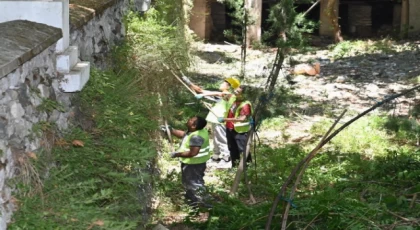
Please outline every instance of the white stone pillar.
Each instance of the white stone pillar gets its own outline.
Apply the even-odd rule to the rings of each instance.
[[[68,48],[69,44],[69,0],[36,0],[30,1],[26,0],[0,0],[0,7],[1,11],[0,16],[0,23],[9,21],[18,20],[26,20],[44,24],[54,27],[62,29],[63,34],[63,38],[57,42],[56,52],[62,52]]]

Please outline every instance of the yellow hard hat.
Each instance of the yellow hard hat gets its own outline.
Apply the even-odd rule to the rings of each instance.
[[[235,89],[239,87],[240,85],[240,81],[238,79],[231,77],[230,78],[226,78],[225,81],[229,83],[232,88]]]

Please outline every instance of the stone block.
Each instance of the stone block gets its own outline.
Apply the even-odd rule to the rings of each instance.
[[[90,74],[90,63],[88,62],[79,62],[68,74],[64,74],[62,81],[60,83],[60,87],[63,92],[76,92],[81,91],[87,82],[89,78]]]
[[[13,118],[17,119],[22,117],[25,113],[25,111],[21,105],[22,104],[20,104],[16,102],[12,102],[10,108],[10,112]]]
[[[70,46],[69,48],[65,50],[62,54],[57,55],[57,60],[56,65],[57,67],[57,71],[61,73],[69,73],[73,67],[77,64],[78,58],[78,47],[76,46]]]

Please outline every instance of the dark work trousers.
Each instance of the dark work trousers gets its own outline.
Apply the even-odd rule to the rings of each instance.
[[[246,148],[248,132],[244,133],[238,133],[233,129],[228,129],[227,127],[226,131],[226,135],[232,163],[232,167],[234,167],[238,166],[240,159],[241,155],[245,152]],[[251,161],[251,155],[250,153],[247,159],[247,163]]]
[[[188,204],[192,206],[196,206],[200,204],[204,204],[204,202],[206,191],[204,183],[204,173],[206,169],[206,163],[196,164],[186,164],[181,162],[182,182],[186,192],[185,197]]]

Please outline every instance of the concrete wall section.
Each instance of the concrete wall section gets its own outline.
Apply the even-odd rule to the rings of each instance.
[[[46,25],[28,21],[17,20],[3,23],[0,23],[0,45],[0,78],[4,76],[20,66],[51,45],[56,43],[62,36],[61,30],[57,28],[51,27]]]
[[[133,0],[134,9],[137,11],[141,12],[145,12],[146,11],[150,8],[151,2],[151,0]]]
[[[420,1],[418,0],[409,0],[409,23],[410,27],[409,34],[419,34],[420,32]]]
[[[63,39],[57,42],[57,52],[61,52],[65,50],[69,45],[69,0],[33,1],[6,1],[2,0],[0,3],[1,14],[0,15],[0,23],[9,21],[18,20],[27,20],[44,24],[62,29]]]
[[[194,0],[193,7],[191,11],[190,23],[189,24],[190,29],[194,31],[197,36],[202,39],[209,39],[212,28],[211,16],[211,8],[209,4],[208,0]]]

